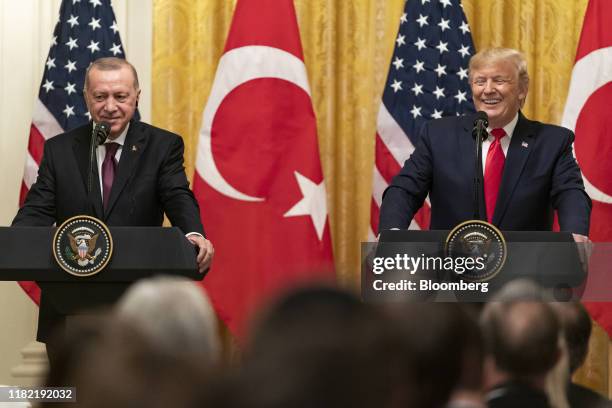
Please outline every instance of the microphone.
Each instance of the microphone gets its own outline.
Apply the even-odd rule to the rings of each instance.
[[[488,116],[486,112],[482,111],[478,111],[474,120],[474,129],[472,133],[472,134],[475,138],[478,133],[477,133],[487,128],[488,126]]]
[[[108,122],[101,122],[96,124],[92,132],[90,144],[89,167],[87,190],[88,194],[91,194],[92,188],[93,177],[94,169],[94,163],[97,162],[95,155],[96,148],[104,143],[109,135],[111,126]]]
[[[473,204],[474,214],[474,218],[478,220],[485,220],[480,210],[481,195],[484,195],[483,188],[482,151],[482,145],[483,141],[487,136],[486,128],[488,127],[488,117],[487,113],[483,111],[478,111],[474,120],[474,129],[473,127],[472,135],[475,139],[474,187],[474,199]]]
[[[111,125],[107,122],[101,122],[96,125],[94,129],[95,145],[98,146],[103,144],[106,140],[109,134]]]

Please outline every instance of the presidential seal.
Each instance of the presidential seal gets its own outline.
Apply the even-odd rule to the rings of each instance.
[[[75,276],[83,277],[95,275],[105,268],[112,256],[113,244],[109,229],[102,221],[90,216],[81,215],[70,218],[58,227],[53,239],[52,251],[56,261],[63,270]]]
[[[484,221],[476,220],[469,220],[458,225],[450,232],[446,240],[445,251],[447,256],[456,259],[461,258],[466,259],[470,258],[474,260],[474,267],[468,268],[462,275],[462,279],[475,282],[481,282],[490,280],[499,273],[505,263],[507,255],[507,249],[505,240],[500,230],[491,224]]]

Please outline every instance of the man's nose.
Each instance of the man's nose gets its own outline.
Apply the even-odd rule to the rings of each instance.
[[[116,107],[116,103],[114,99],[112,98],[108,98],[105,103],[104,107],[105,111],[110,112],[111,112],[115,111]]]

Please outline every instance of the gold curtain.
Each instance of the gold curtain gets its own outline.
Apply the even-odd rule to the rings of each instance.
[[[406,0],[295,0],[296,7],[317,120],[322,164],[327,186],[330,218],[335,260],[340,283],[356,287],[359,283],[359,242],[366,239],[368,230],[376,116],[403,7]],[[193,173],[201,116],[230,24],[235,1],[221,0],[154,0],[153,89],[153,124],[182,134],[186,145],[185,157],[188,174]],[[477,49],[492,46],[516,47],[524,52],[529,62],[530,90],[524,111],[528,117],[546,122],[559,123],[562,113],[587,0],[463,0],[464,7]],[[579,373],[580,380],[608,393],[608,341],[603,331],[597,328],[592,342],[593,351],[585,369]]]

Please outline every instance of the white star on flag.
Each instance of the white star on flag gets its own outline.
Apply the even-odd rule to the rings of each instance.
[[[50,69],[56,67],[55,62],[55,58],[48,57],[48,59],[46,63],[47,69]]]
[[[400,81],[394,80],[393,84],[391,84],[392,89],[393,87],[394,92],[398,92],[398,91],[403,89],[401,85],[403,83]]]
[[[87,47],[89,50],[90,48],[91,53],[93,53],[100,50],[99,47],[99,42],[94,42],[92,39],[90,43]]]
[[[324,181],[318,184],[296,171],[294,173],[299,187],[304,197],[298,202],[288,211],[284,215],[284,217],[291,217],[309,215],[311,219],[319,240],[322,240],[327,216],[327,212],[326,193]]]
[[[470,32],[469,26],[466,21],[463,21],[460,27],[458,28],[463,32],[461,33],[465,34],[469,32]]]
[[[466,92],[464,92],[458,91],[458,93],[453,97],[457,99],[458,103],[460,103],[463,101],[467,101],[466,94]]]
[[[67,86],[63,89],[69,94],[67,95],[71,95],[71,93],[76,93],[75,84],[73,83],[68,82]]]
[[[441,64],[438,64],[436,69],[434,70],[437,74],[439,78],[440,77],[444,75],[446,75],[446,66],[442,66]]]
[[[447,49],[448,43],[449,42],[443,42],[440,40],[439,44],[434,48],[437,48],[439,51],[441,55],[444,51],[448,52],[448,47]]]
[[[425,40],[420,38],[421,37],[417,37],[417,41],[413,44],[418,48],[419,52],[422,48],[426,48]]]
[[[438,119],[442,118],[442,115],[443,111],[439,111],[436,109],[434,109],[434,113],[431,116],[432,119]]]
[[[468,78],[468,70],[465,68],[460,68],[457,74],[462,80],[466,78]]]
[[[413,88],[410,89],[414,92],[415,96],[417,96],[423,92],[422,90],[423,86],[424,85],[415,83],[413,87]]]
[[[110,29],[112,29],[114,33],[117,33],[118,29],[118,27],[116,21],[113,21],[113,23],[110,27]]]
[[[403,59],[401,59],[398,57],[396,57],[392,64],[395,66],[396,70],[400,70],[399,69],[404,67],[403,63]]]
[[[450,20],[450,19],[445,20],[443,17],[438,25],[443,33],[446,29],[450,29],[450,24],[449,26]]]
[[[449,0],[439,0],[441,4],[442,4],[444,9],[448,6],[452,6],[451,1]]]
[[[410,112],[413,116],[415,119],[417,116],[421,116],[421,107],[417,107],[416,105],[413,105],[413,107]]]
[[[73,39],[72,37],[69,37],[69,41],[65,43],[70,49],[71,51],[74,48],[78,48],[77,41],[77,39]]]
[[[76,62],[75,62],[68,60],[66,65],[63,67],[67,69],[69,73],[76,70]]]
[[[67,20],[67,23],[70,24],[71,28],[73,28],[76,24],[77,26],[79,25],[78,20],[78,16],[75,16],[71,14],[69,20]]]
[[[66,105],[65,109],[62,112],[66,114],[66,117],[71,117],[69,116],[74,115],[74,106],[72,106]]]
[[[429,24],[427,20],[428,18],[428,16],[424,16],[420,14],[418,19],[416,20],[418,24],[422,27]]]
[[[424,62],[417,60],[413,67],[416,71],[418,73],[425,70],[424,66]]]
[[[403,35],[398,35],[397,39],[396,40],[397,45],[400,46],[405,44],[405,36]]]
[[[461,57],[465,57],[469,55],[470,55],[469,48],[469,47],[462,44],[461,48],[457,51],[463,56]]]
[[[407,13],[403,13],[403,14],[400,19],[400,25],[407,22]]]
[[[116,55],[121,53],[121,46],[117,44],[113,43],[113,46],[108,50],[110,51],[114,54],[112,55]]]
[[[96,5],[97,6],[101,6],[101,4],[100,0],[90,0],[90,2],[92,5],[95,10]]]
[[[94,31],[98,28],[101,28],[100,21],[100,19],[97,19],[93,17],[92,18],[89,24],[87,25],[91,26],[92,31]]]
[[[436,100],[437,99],[445,97],[444,90],[444,88],[439,88],[441,87],[436,86],[436,90],[432,93],[436,96]]]
[[[54,89],[53,82],[53,81],[46,80],[44,85],[41,86],[45,89],[45,90],[48,94],[49,91]]]

